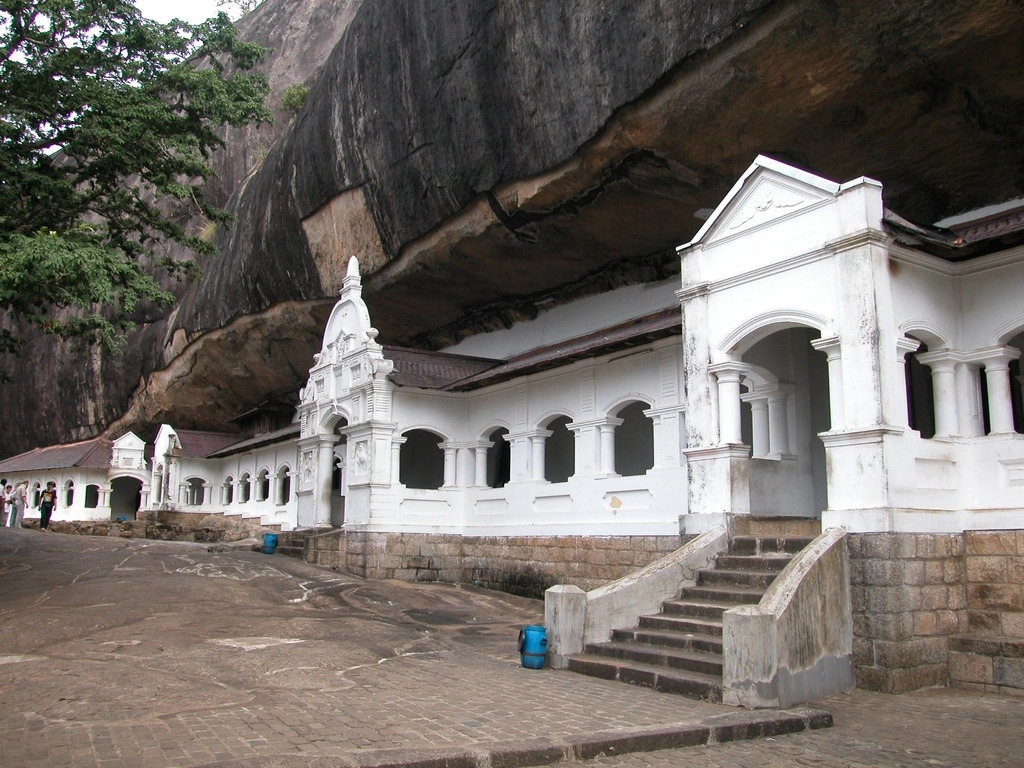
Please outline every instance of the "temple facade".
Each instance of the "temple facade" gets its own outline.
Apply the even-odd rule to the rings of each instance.
[[[353,259],[294,412],[239,420],[232,434],[162,428],[149,446],[133,434],[38,450],[0,462],[6,481],[28,480],[34,490],[54,479],[63,493],[54,520],[133,518],[138,510],[238,516],[280,529],[335,530],[340,563],[366,576],[474,581],[494,586],[572,583],[591,588],[655,560],[695,534],[744,519],[799,519],[849,532],[858,680],[890,691],[943,682],[951,667],[949,637],[972,630],[1024,635],[1024,597],[1007,571],[1024,567],[1024,411],[1019,360],[1024,346],[1024,247],[1004,247],[1003,237],[1024,230],[1024,201],[1017,200],[927,226],[907,222],[885,207],[883,186],[868,177],[838,183],[759,156],[689,242],[678,247],[681,275],[660,282],[624,287],[557,306],[504,330],[478,334],[440,352],[382,346],[364,301],[357,259]],[[999,600],[987,602],[977,584],[998,585]]]

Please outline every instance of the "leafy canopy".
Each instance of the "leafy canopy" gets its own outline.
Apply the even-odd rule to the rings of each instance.
[[[224,13],[196,26],[178,21],[162,24],[143,18],[132,3],[121,0],[0,0],[0,309],[10,318],[0,330],[0,353],[16,350],[26,322],[60,337],[116,345],[130,326],[130,315],[145,302],[168,308],[174,299],[152,276],[159,268],[178,278],[198,271],[193,259],[172,260],[159,245],[173,241],[199,254],[213,253],[215,247],[179,223],[198,213],[210,221],[225,221],[229,215],[204,199],[203,183],[214,175],[210,155],[224,144],[217,129],[269,121],[266,77],[251,70],[267,50],[242,41]]]

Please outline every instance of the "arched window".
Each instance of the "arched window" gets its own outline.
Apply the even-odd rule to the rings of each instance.
[[[643,411],[651,406],[639,400],[620,409],[616,416],[624,421],[615,428],[614,440],[615,460],[614,464],[616,473],[623,476],[643,475],[654,466],[654,423]]]
[[[38,481],[32,484],[30,492],[30,502],[29,506],[38,508],[41,489],[41,485]]]
[[[231,475],[224,480],[222,497],[224,505],[229,505],[233,503],[234,497],[234,481]]]
[[[511,446],[504,436],[509,434],[509,430],[505,428],[499,428],[492,431],[486,438],[493,444],[487,449],[487,473],[486,478],[487,486],[493,488],[501,488],[510,480]]]
[[[545,440],[544,479],[553,483],[566,482],[575,472],[575,435],[566,427],[572,420],[567,416],[558,416],[548,422],[545,428],[552,433]]]
[[[98,485],[90,484],[85,487],[84,506],[88,509],[94,509],[98,507],[98,499],[99,489]]]
[[[409,488],[428,489],[438,489],[444,484],[444,454],[439,445],[443,439],[436,434],[422,429],[415,429],[403,434],[406,440],[400,447],[399,467],[399,481]]]
[[[72,480],[68,480],[65,486],[64,498],[64,502],[63,506],[66,508],[73,506],[74,500],[74,483]]]
[[[251,496],[251,476],[248,472],[244,472],[240,478],[239,483],[239,503],[249,503]]]
[[[261,502],[269,499],[270,493],[270,483],[269,470],[265,469],[261,469],[257,477],[256,492],[256,500]]]
[[[277,484],[277,497],[275,501],[276,505],[285,505],[290,501],[291,495],[291,489],[290,485],[291,481],[290,469],[286,464],[278,469],[277,474],[278,483]]]
[[[202,478],[193,477],[187,480],[187,504],[194,506],[201,506],[204,501],[204,482]]]
[[[922,438],[931,439],[935,434],[935,417],[933,383],[931,369],[917,360],[918,356],[928,351],[927,345],[922,343],[917,352],[907,356],[905,366],[908,418],[909,427],[920,432]]]

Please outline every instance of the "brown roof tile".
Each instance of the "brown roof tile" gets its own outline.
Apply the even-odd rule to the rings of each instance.
[[[95,438],[77,443],[43,447],[12,457],[0,462],[0,474],[18,472],[78,468],[109,468],[112,452],[112,441],[105,438]]]

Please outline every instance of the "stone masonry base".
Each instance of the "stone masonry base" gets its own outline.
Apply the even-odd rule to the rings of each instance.
[[[681,546],[683,539],[678,536],[591,537],[584,536],[510,537],[482,537],[435,534],[346,532],[346,569],[367,578],[470,583],[523,596],[542,598],[545,589],[556,584],[568,584],[589,590],[626,575],[656,560]]]

